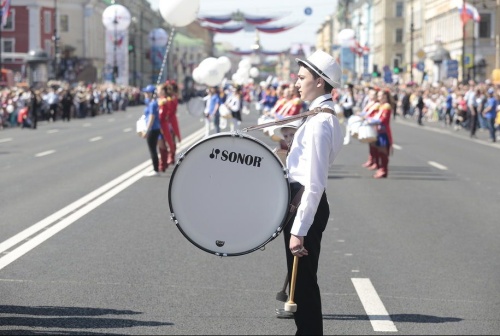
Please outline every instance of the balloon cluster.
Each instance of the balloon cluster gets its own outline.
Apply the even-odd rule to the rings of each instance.
[[[158,6],[159,6],[160,13],[166,22],[175,27],[183,27],[188,25],[194,21],[197,17],[200,5],[200,0],[159,0]]]
[[[217,86],[226,80],[225,77],[226,73],[231,70],[231,62],[229,58],[225,56],[218,57],[220,58],[209,57],[203,60],[193,71],[192,76],[195,81],[200,84],[204,84],[208,86]],[[250,62],[248,59],[242,59],[239,63],[237,71],[232,75],[231,79],[234,84],[243,85],[253,81],[253,78],[259,77],[259,71],[256,67],[252,67]]]
[[[242,59],[239,63],[237,71],[233,74],[231,80],[232,78],[233,83],[237,84],[242,85],[249,83],[249,82],[253,82],[253,78],[255,78],[259,76],[259,72],[258,68],[254,67],[253,68],[249,59]]]
[[[213,57],[209,57],[205,59],[193,70],[192,77],[197,83],[204,84],[208,86],[215,86],[219,85],[222,81],[225,75],[231,68],[231,62],[227,56],[222,56],[218,58]]]

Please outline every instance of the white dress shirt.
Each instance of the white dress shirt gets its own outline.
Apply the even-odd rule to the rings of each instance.
[[[306,236],[309,229],[312,224],[319,204],[328,182],[328,171],[330,166],[342,148],[344,135],[339,123],[337,117],[330,113],[320,113],[308,117],[307,121],[296,131],[287,160],[287,165],[289,172],[289,177],[291,182],[298,182],[305,187],[297,213],[291,229],[291,234],[298,236]],[[311,110],[317,107],[325,107],[334,110],[334,103],[332,102],[330,93],[317,98],[309,104],[309,109]]]

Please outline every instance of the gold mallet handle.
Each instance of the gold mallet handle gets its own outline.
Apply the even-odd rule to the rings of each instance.
[[[297,304],[293,301],[294,299],[294,295],[295,289],[296,279],[298,264],[298,256],[294,256],[294,257],[291,280],[290,287],[290,293],[288,302],[286,302],[284,306],[284,310],[288,312],[296,312],[297,310]]]

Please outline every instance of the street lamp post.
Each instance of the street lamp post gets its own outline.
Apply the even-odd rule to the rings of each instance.
[[[54,24],[53,32],[53,36],[52,38],[54,42],[54,67],[53,65],[54,71],[54,76],[57,81],[59,74],[60,55],[59,48],[59,39],[57,25],[58,8],[58,4],[57,0],[54,0],[54,11],[53,26]]]
[[[132,46],[132,50],[129,49],[129,52],[132,52],[132,63],[133,61],[132,68],[132,83],[135,88],[136,84],[137,70],[136,64],[137,66],[136,48],[136,44],[137,24],[137,18],[133,17],[131,21],[132,23],[132,32],[131,41],[128,43]]]
[[[115,83],[118,76],[117,56],[117,27],[118,23],[117,14],[117,10],[115,10],[115,14],[113,22],[114,28],[114,34],[113,53],[113,69],[112,82]]]
[[[414,15],[413,4],[413,0],[411,0],[411,11],[410,16],[411,14],[410,29],[410,80],[413,84],[413,79],[414,79],[413,75],[414,51]]]

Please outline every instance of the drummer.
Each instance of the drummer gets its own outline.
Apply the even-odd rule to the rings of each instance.
[[[341,68],[331,55],[321,50],[317,50],[305,60],[297,59],[299,69],[295,85],[300,93],[301,99],[309,104],[309,109],[321,108],[322,112],[308,117],[296,132],[286,161],[289,175],[291,194],[292,199],[302,189],[301,201],[294,218],[283,231],[285,242],[288,273],[290,280],[295,256],[299,257],[295,291],[295,301],[297,308],[294,317],[298,335],[306,334],[323,335],[323,321],[320,292],[317,275],[321,246],[322,234],[329,220],[330,210],[325,190],[328,182],[328,170],[343,146],[343,134],[339,121],[334,113],[334,104],[331,93],[333,89],[341,87]]]

